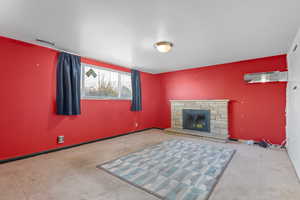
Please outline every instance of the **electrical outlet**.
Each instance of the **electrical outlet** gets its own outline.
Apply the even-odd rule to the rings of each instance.
[[[64,143],[64,136],[58,136],[57,139],[57,143],[60,144]]]

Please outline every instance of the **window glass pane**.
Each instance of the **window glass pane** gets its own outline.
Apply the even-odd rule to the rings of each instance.
[[[120,93],[120,97],[124,99],[130,99],[132,95],[131,80],[131,76],[127,74],[121,74],[120,77],[121,81],[120,88],[121,86]]]
[[[100,98],[106,99],[104,98],[125,99],[130,99],[132,95],[131,88],[131,76],[129,73],[125,73],[121,72],[108,70],[83,64],[82,65],[83,70],[82,91],[83,97],[92,98]]]
[[[84,88],[86,97],[87,96],[91,96],[98,97],[96,96],[107,98],[111,97],[115,98],[119,96],[118,93],[118,73],[116,72],[104,70],[86,66],[85,69],[85,82],[84,84],[85,88]]]

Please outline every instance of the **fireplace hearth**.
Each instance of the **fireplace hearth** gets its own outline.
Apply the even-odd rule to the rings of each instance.
[[[184,109],[182,110],[183,116],[182,114],[183,125],[183,129],[195,130],[197,131],[210,132],[210,111],[208,110],[189,109]]]

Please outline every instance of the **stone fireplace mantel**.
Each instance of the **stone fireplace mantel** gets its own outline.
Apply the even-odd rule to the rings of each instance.
[[[228,139],[229,136],[228,131],[228,107],[229,99],[216,99],[214,100],[170,100],[171,108],[171,128],[167,129],[169,131],[188,134],[196,135],[214,138],[219,139]],[[189,109],[210,110],[210,132],[205,132],[197,131],[193,130],[183,129],[183,122],[182,115],[183,109]]]

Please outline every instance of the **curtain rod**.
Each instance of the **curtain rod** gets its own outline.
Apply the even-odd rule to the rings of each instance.
[[[83,57],[80,54],[69,51],[62,48],[57,47],[55,43],[50,41],[45,40],[37,38],[38,39],[35,39],[36,42],[44,44],[45,45],[40,45],[57,51],[58,51],[67,53],[81,57]],[[104,62],[107,64],[114,65],[116,66],[123,67],[112,63]],[[84,58],[86,58],[95,60],[95,59],[84,56]],[[127,68],[129,69],[134,69],[132,68]],[[126,68],[127,67],[124,67],[122,68]],[[100,61],[98,62],[103,62],[101,61]],[[148,73],[150,73],[149,71]]]
[[[56,45],[54,42],[52,42],[45,40],[40,39],[36,38],[38,39],[34,40],[40,43],[46,44],[47,47],[58,51],[63,52],[74,55],[79,56],[81,57],[82,56],[77,53],[72,52],[58,47]]]

